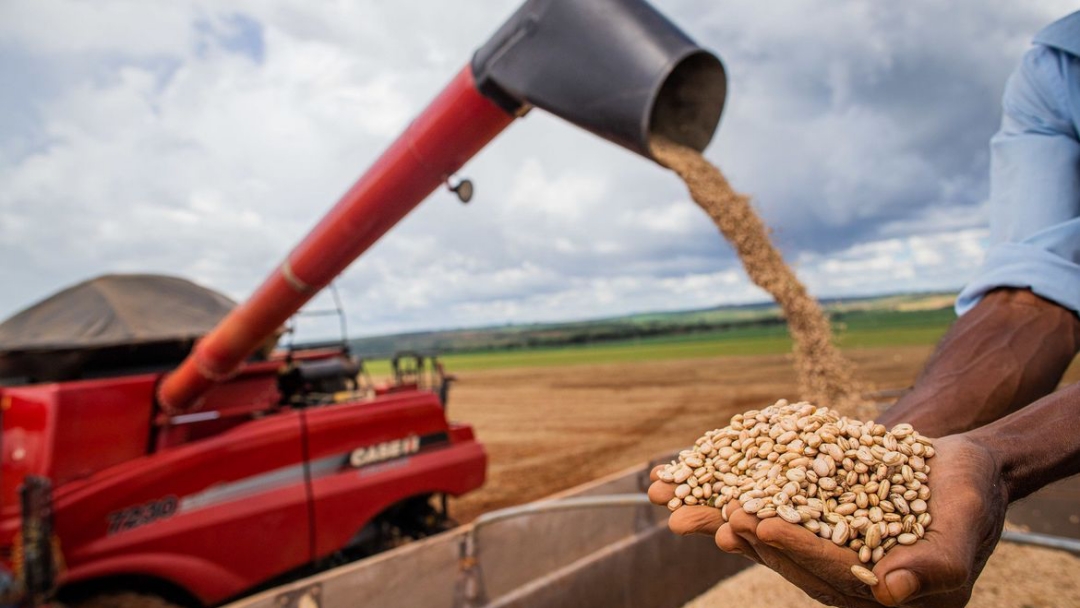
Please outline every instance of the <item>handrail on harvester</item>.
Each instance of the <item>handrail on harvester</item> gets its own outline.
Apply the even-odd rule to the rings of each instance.
[[[648,140],[656,134],[703,151],[718,124],[726,92],[725,68],[714,55],[702,49],[644,0],[528,0],[475,54],[473,58],[247,300],[202,339],[179,367],[160,382],[155,398],[164,412],[173,416],[196,408],[209,388],[235,374],[247,358],[310,299],[520,115],[535,105],[650,159]]]

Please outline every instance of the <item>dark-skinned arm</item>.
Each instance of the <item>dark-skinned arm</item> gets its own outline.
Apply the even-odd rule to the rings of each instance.
[[[1012,502],[1023,498],[1047,484],[1080,473],[1080,382],[1064,388],[1009,416],[989,425],[971,431],[963,436],[985,447],[993,456],[1008,501]]]
[[[926,436],[939,437],[976,428],[1008,415],[1052,392],[1080,347],[1080,320],[1074,313],[1027,290],[1001,289],[988,293],[980,303],[957,321],[942,340],[916,382],[914,389],[878,418],[886,427],[907,421]]]

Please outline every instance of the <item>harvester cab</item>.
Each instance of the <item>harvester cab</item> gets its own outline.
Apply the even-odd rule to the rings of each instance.
[[[87,373],[71,375],[68,355],[83,362],[79,349],[51,360],[64,374],[54,374],[48,359],[29,353],[23,376],[0,388],[3,406],[2,487],[0,494],[0,545],[3,569],[25,589],[38,573],[57,572],[47,583],[68,604],[121,591],[157,596],[179,606],[212,606],[272,581],[282,581],[338,561],[341,556],[360,555],[446,528],[446,498],[479,489],[486,475],[486,455],[469,425],[448,421],[444,405],[450,380],[437,361],[417,356],[398,360],[394,390],[368,392],[354,382],[361,369],[344,351],[297,350],[290,356],[252,357],[310,299],[519,116],[536,106],[652,160],[649,138],[660,136],[701,150],[708,144],[722,112],[726,83],[723,65],[643,0],[527,0],[243,304],[229,308],[212,328],[131,360],[127,345],[103,345],[95,351],[133,364],[118,370],[81,368]],[[26,552],[32,534],[22,526],[32,514],[20,507],[19,492],[38,477],[51,483],[50,518],[56,551]],[[155,318],[169,325],[188,311],[164,303]],[[24,594],[23,603],[40,603],[52,593]],[[459,181],[456,193],[467,200],[472,186]],[[0,377],[4,377],[3,334],[0,330]],[[187,354],[176,364],[176,348]]]
[[[289,361],[279,373],[279,385],[283,403],[295,407],[302,407],[347,401],[355,398],[371,396],[367,389],[370,384],[370,379],[363,361],[344,352],[336,351],[334,355],[318,359],[302,359]]]

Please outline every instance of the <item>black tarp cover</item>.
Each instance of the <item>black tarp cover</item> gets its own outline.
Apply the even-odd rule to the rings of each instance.
[[[235,305],[234,301],[219,293],[177,277],[143,274],[110,274],[79,283],[25,309],[0,324],[0,378],[20,377],[27,381],[58,380],[80,377],[88,370],[103,372],[109,368],[161,366],[179,362],[195,340],[209,332]]]

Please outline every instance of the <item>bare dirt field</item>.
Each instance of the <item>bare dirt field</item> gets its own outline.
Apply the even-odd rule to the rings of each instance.
[[[486,511],[531,501],[689,445],[705,430],[725,425],[732,414],[772,403],[779,398],[796,398],[796,381],[790,354],[769,356],[703,358],[682,360],[463,372],[452,389],[449,410],[452,419],[471,422],[490,455],[488,478],[484,488],[452,503],[452,514],[463,523]],[[932,350],[927,346],[845,350],[857,366],[857,375],[881,390],[909,387]]]

